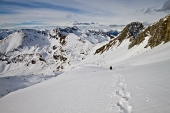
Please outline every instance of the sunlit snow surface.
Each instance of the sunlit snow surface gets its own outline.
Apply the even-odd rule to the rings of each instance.
[[[3,113],[133,113],[168,113],[170,109],[170,96],[170,73],[169,69],[170,65],[170,53],[169,49],[170,47],[170,43],[162,44],[152,49],[148,48],[143,48],[147,42],[147,36],[145,41],[138,46],[136,46],[129,50],[127,48],[130,40],[126,40],[118,47],[115,46],[110,50],[101,55],[89,55],[85,60],[78,62],[73,63],[70,67],[67,67],[65,72],[51,79],[29,87],[12,92],[5,96],[0,99],[0,112]],[[6,83],[4,82],[10,79],[6,78],[1,78],[0,85]],[[16,80],[22,80],[22,75],[21,78],[10,78]],[[108,69],[112,65],[112,70]],[[35,76],[29,81],[34,80]]]

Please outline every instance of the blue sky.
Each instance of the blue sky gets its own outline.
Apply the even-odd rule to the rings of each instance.
[[[76,20],[76,22],[85,23],[90,23],[92,22],[97,23],[102,25],[123,24],[127,24],[134,21],[146,22],[151,23],[158,20],[169,13],[170,13],[170,0],[0,0],[0,28],[11,28],[21,26],[60,26],[65,25],[63,26],[68,26],[72,25]]]

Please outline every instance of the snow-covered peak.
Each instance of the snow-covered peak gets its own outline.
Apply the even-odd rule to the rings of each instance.
[[[7,53],[14,50],[15,49],[22,45],[23,38],[24,36],[23,32],[15,32],[11,34],[5,38],[0,41],[0,49],[1,47],[0,52],[3,53]]]
[[[44,36],[46,34],[43,32],[31,29],[22,29],[17,31],[16,31],[0,41],[0,45],[1,49],[0,52],[3,53],[7,53],[13,51],[14,49],[25,48],[23,47],[39,46],[49,45],[49,43],[48,39]]]

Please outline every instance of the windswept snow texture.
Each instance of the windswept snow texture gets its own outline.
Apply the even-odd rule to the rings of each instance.
[[[114,47],[101,55],[97,55],[89,54],[84,60],[75,62],[66,68],[64,73],[47,81],[22,89],[12,92],[5,96],[0,99],[0,112],[3,113],[71,113],[168,113],[170,109],[170,81],[170,73],[169,69],[170,65],[170,53],[169,49],[170,47],[170,43],[162,44],[152,49],[148,48],[144,48],[148,41],[148,37],[146,37],[144,42],[137,46],[135,46],[129,50],[128,49],[129,40],[124,40],[119,47],[116,43]],[[74,41],[78,37],[74,35]],[[112,65],[112,70],[108,69]],[[0,85],[4,83],[1,82]]]

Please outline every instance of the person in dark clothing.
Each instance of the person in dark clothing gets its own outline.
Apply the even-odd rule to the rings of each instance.
[[[110,66],[110,70],[112,70],[112,66]]]

